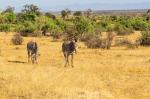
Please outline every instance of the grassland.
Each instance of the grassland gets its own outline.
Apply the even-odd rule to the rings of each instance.
[[[12,34],[0,33],[0,50],[1,48],[0,57],[0,99],[150,99],[150,47],[141,47],[137,49],[128,49],[125,47],[114,47],[110,50],[94,49],[87,49],[82,42],[78,44],[79,47],[78,52],[75,56],[75,67],[73,68],[70,67],[64,68],[64,59],[61,50],[61,42],[54,42],[48,37],[34,38],[38,43],[40,47],[39,51],[41,55],[39,58],[39,65],[32,65],[31,63],[27,63],[26,43],[33,38],[29,37],[24,38],[24,44],[16,46],[12,45],[10,41]]]

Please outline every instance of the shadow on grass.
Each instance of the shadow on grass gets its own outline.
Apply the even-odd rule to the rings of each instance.
[[[10,61],[10,59],[8,62],[13,63],[17,63],[24,64],[28,62],[20,61]]]

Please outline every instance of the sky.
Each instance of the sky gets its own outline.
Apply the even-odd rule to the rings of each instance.
[[[34,4],[40,7],[41,11],[60,11],[60,10],[68,8],[72,10],[85,10],[89,8],[93,9],[94,10],[119,10],[136,9],[149,9],[150,7],[150,0],[0,0],[0,11],[4,9],[8,6],[12,6],[15,7],[15,11],[21,11],[21,10],[25,4]]]

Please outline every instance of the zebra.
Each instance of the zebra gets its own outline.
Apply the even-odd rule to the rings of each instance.
[[[65,58],[65,66],[64,66],[65,68],[68,64],[68,67],[70,65],[69,62],[69,56],[71,56],[71,66],[74,67],[73,65],[74,53],[75,52],[76,53],[77,52],[76,49],[76,43],[72,40],[70,41],[64,41],[62,45],[62,51]]]
[[[28,62],[30,62],[30,60],[31,60],[33,64],[38,63],[37,60],[38,47],[37,43],[31,40],[31,42],[30,40],[27,44],[27,48],[28,58]]]

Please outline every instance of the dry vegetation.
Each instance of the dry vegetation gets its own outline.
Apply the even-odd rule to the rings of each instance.
[[[79,43],[79,47],[77,55],[75,57],[75,68],[68,67],[64,69],[64,61],[63,56],[61,50],[61,42],[51,42],[51,39],[48,37],[35,38],[38,43],[39,43],[41,56],[39,58],[39,65],[34,65],[27,63],[26,44],[29,40],[34,39],[30,37],[25,37],[23,45],[15,45],[11,44],[11,40],[12,34],[0,33],[0,50],[1,48],[0,57],[0,95],[1,99],[150,99],[150,83],[149,85],[150,79],[150,47],[140,47],[137,49],[129,49],[122,47],[112,47],[111,50],[93,49],[88,49],[81,43]]]

